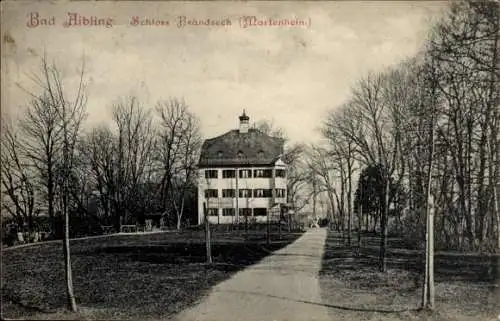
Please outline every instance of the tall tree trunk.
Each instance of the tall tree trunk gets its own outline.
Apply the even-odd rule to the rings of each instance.
[[[435,148],[435,111],[436,103],[434,100],[433,104],[433,108],[430,120],[431,131],[430,132],[430,149],[428,155],[428,164],[426,182],[426,223],[426,268],[424,282],[424,291],[422,301],[422,308],[434,309],[434,292],[435,294],[434,285],[434,200],[431,194],[432,184],[432,173]]]
[[[317,196],[316,179],[317,178],[313,177],[313,215],[315,218],[317,214],[316,212]]]
[[[379,269],[382,273],[387,271],[387,264],[386,260],[387,252],[387,248],[388,226],[388,219],[389,197],[390,181],[386,174],[385,176],[385,180],[384,201],[381,216],[381,234],[382,232],[381,239],[380,248]]]
[[[52,235],[54,238],[57,234],[56,228],[57,229],[56,221],[54,213],[54,199],[55,201],[54,192],[54,187],[53,168],[52,159],[49,154],[47,167],[48,171],[47,185],[48,209],[48,213],[51,223],[52,231]]]
[[[346,239],[346,211],[345,202],[346,186],[346,179],[343,165],[341,162],[341,191],[340,195],[341,217],[341,223],[342,235],[345,243]]]
[[[67,293],[68,307],[71,311],[76,312],[77,310],[76,302],[74,294],[72,274],[71,257],[70,258],[69,227],[70,223],[69,218],[68,206],[67,195],[64,195],[63,198],[63,209],[65,221],[64,228],[64,237],[63,248],[65,264],[66,287]],[[67,193],[67,188],[65,188],[65,193]]]
[[[369,230],[369,214],[370,213],[366,212],[365,217],[365,232],[368,232]]]
[[[357,251],[357,255],[360,256],[361,254],[361,231],[362,227],[363,211],[363,205],[362,198],[363,200],[362,193],[362,188],[360,188],[360,198],[358,214],[358,225],[357,242],[357,246],[358,250]]]
[[[493,196],[492,203],[493,203],[492,210],[493,211],[492,216],[496,223],[496,248],[499,253],[500,251],[500,223],[499,200],[499,192],[497,183],[499,178],[500,164],[499,166],[500,160],[500,149],[498,145],[496,145],[494,150],[492,150],[492,162],[494,165],[493,173],[490,175],[491,183],[490,183],[492,191]],[[498,267],[500,270],[500,256],[498,256]]]
[[[349,249],[351,246],[351,239],[352,221],[351,223],[352,217],[353,208],[352,203],[352,164],[350,159],[351,158],[347,159],[348,183],[347,199],[348,205],[348,232],[347,230],[348,236],[348,243]],[[348,155],[350,155],[351,154],[350,145],[348,147]]]
[[[64,138],[63,153],[63,164],[62,199],[63,203],[62,209],[64,217],[64,235],[63,248],[65,263],[65,267],[68,307],[71,311],[76,312],[77,310],[73,287],[72,270],[70,252],[70,236],[69,231],[70,223],[68,207],[69,190],[68,185],[71,174],[70,174],[72,159],[70,159],[67,122],[66,107],[63,102],[62,111],[62,121]]]

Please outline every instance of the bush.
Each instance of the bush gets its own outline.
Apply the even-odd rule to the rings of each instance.
[[[326,218],[322,218],[324,219],[320,219],[318,223],[319,226],[322,227],[327,227],[329,223],[329,220]]]
[[[14,233],[10,233],[8,234],[3,236],[2,241],[2,243],[8,246],[13,246],[17,244],[17,235],[13,234]]]
[[[425,225],[423,226],[418,222],[417,213],[410,213],[402,218],[401,230],[396,230],[394,225],[390,226],[390,230],[388,231],[388,235],[392,237],[397,237],[401,238],[404,243],[407,244],[408,248],[419,250],[425,249]]]
[[[7,224],[3,227],[2,232],[2,243],[8,246],[13,246],[18,244],[17,238],[18,226],[11,224]]]

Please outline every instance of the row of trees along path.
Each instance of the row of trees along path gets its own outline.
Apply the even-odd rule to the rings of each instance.
[[[498,94],[499,78],[498,56],[499,18],[498,2],[459,2],[452,3],[444,17],[434,23],[420,52],[396,66],[368,73],[353,85],[349,99],[342,105],[331,110],[321,128],[326,143],[309,147],[307,164],[320,191],[328,200],[332,222],[347,232],[347,243],[351,246],[351,231],[355,226],[358,232],[356,252],[361,250],[361,230],[371,223],[374,231],[379,225],[381,238],[379,268],[382,272],[387,270],[387,240],[389,231],[426,250],[426,276],[422,305],[433,307],[433,248],[455,251],[492,252],[500,250],[499,179],[499,123],[500,119]]]

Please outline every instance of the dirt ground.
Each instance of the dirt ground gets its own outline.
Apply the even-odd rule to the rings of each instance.
[[[424,266],[423,255],[415,251],[408,250],[399,245],[396,239],[391,240],[391,247],[388,256],[388,271],[384,273],[378,272],[378,237],[364,237],[360,257],[353,257],[353,251],[348,249],[338,233],[330,231],[325,242],[325,251],[322,268],[320,272],[320,282],[323,302],[330,307],[329,313],[332,320],[365,320],[416,321],[433,320],[437,321],[496,320],[500,314],[500,305],[498,267],[498,257],[485,255],[457,253],[435,253],[435,308],[433,312],[419,311],[422,292],[422,270]]]
[[[78,313],[68,313],[64,308],[66,303],[62,246],[60,241],[35,244],[18,248],[10,248],[1,252],[2,318],[19,318],[31,320],[46,319],[100,320],[123,319],[139,320],[168,318],[195,304],[216,285],[248,266],[257,263],[272,252],[292,243],[302,233],[285,233],[279,238],[273,235],[271,244],[267,246],[264,232],[253,232],[246,236],[241,233],[214,233],[212,251],[214,265],[206,266],[204,231],[183,231],[170,233],[119,235],[72,240],[71,245],[75,294],[79,309]]]

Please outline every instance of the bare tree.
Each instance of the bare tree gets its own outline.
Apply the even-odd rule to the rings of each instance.
[[[326,193],[330,207],[335,209],[335,195],[338,197],[335,187],[336,186],[335,182],[336,176],[334,172],[335,166],[332,159],[331,154],[328,150],[319,146],[312,146],[308,149],[307,156],[307,161],[309,169],[311,173],[311,178],[318,189],[315,192],[313,188],[313,193]],[[338,201],[336,205],[341,206],[339,201]],[[340,207],[338,213],[342,213]],[[333,221],[334,217],[329,218]]]
[[[33,220],[35,213],[35,188],[33,180],[33,175],[29,172],[30,164],[28,164],[29,159],[23,158],[23,152],[18,135],[11,122],[4,118],[2,122],[1,159],[1,177],[3,196],[7,196],[2,201],[2,208],[13,216],[21,227],[26,223],[28,224],[28,231],[31,231],[33,227]]]
[[[41,62],[41,75],[34,77],[34,81],[39,87],[40,92],[28,92],[32,98],[32,103],[28,111],[22,128],[26,137],[27,154],[36,164],[41,173],[47,188],[49,208],[49,216],[54,208],[54,193],[56,188],[60,187],[60,205],[62,214],[64,218],[64,233],[63,248],[65,265],[66,289],[69,309],[73,311],[77,310],[73,287],[69,237],[69,228],[70,224],[68,207],[70,196],[69,183],[75,160],[75,150],[81,126],[85,118],[86,97],[83,64],[79,77],[79,81],[74,98],[69,100],[67,89],[64,85],[62,76],[55,63],[50,63],[45,56]],[[55,175],[59,164],[61,169],[60,175]],[[54,179],[58,176],[58,180]]]
[[[333,111],[324,123],[321,129],[323,136],[326,138],[329,146],[331,160],[336,164],[335,168],[341,177],[341,187],[346,186],[347,188],[346,194],[347,198],[348,228],[348,244],[351,245],[351,233],[353,221],[353,202],[354,198],[353,185],[353,176],[356,170],[356,146],[354,142],[340,130],[339,120],[352,122],[356,119],[351,119],[346,115],[344,110],[340,109],[339,111]],[[360,242],[360,231],[358,231],[358,238]],[[359,221],[362,218],[358,217]]]
[[[199,130],[199,123],[195,115],[190,112],[188,107],[185,102],[174,98],[167,101],[158,102],[156,109],[157,113],[160,117],[159,129],[156,148],[157,152],[155,158],[158,168],[158,172],[161,173],[161,186],[165,210],[172,206],[176,214],[177,222],[177,229],[181,229],[181,223],[184,212],[184,207],[186,198],[196,180],[196,165],[201,145],[201,136]]]
[[[288,142],[288,138],[283,128],[277,126],[273,121],[267,120],[259,120],[253,124],[253,127],[257,129],[263,133],[270,136],[280,138]]]
[[[102,126],[93,129],[86,137],[82,146],[82,150],[88,157],[88,162],[92,178],[92,184],[97,190],[99,194],[100,206],[102,208],[104,216],[102,219],[106,224],[110,224],[113,196],[116,189],[115,181],[116,175],[115,161],[116,155],[116,138],[108,127]]]
[[[50,93],[44,87],[40,95],[30,92],[31,102],[20,124],[20,129],[22,133],[21,138],[23,148],[23,152],[31,162],[34,168],[38,173],[38,181],[44,188],[42,195],[46,199],[47,203],[48,214],[52,225],[51,232],[54,237],[56,233],[55,216],[56,197],[55,174],[55,167],[61,156],[61,151],[62,137],[57,106],[50,103]],[[35,82],[40,84],[46,81],[38,76],[33,76]],[[46,59],[42,64],[42,70],[45,70],[43,66],[47,64]]]
[[[381,209],[381,235],[380,270],[386,271],[385,255],[389,218],[389,205],[394,205],[390,211],[397,223],[395,228],[402,236],[423,241],[427,233],[427,263],[423,301],[424,306],[433,307],[433,264],[434,230],[436,230],[436,245],[442,248],[481,251],[500,247],[500,216],[498,212],[499,138],[498,84],[499,68],[498,59],[499,11],[497,2],[463,2],[453,3],[448,15],[435,26],[422,52],[402,64],[381,72],[368,74],[353,87],[352,96],[341,108],[330,114],[323,133],[325,137],[340,137],[351,144],[353,160],[363,166],[378,164],[382,167],[385,184]],[[346,163],[345,149],[341,151],[339,163]],[[367,211],[357,205],[359,215]],[[336,143],[331,146],[347,146]]]
[[[309,194],[308,187],[310,174],[304,156],[306,147],[299,143],[298,144],[294,144],[285,149],[284,161],[287,165],[287,203],[291,204],[295,211],[298,212],[306,206],[309,199]]]
[[[140,200],[134,197],[138,194],[138,187],[143,183],[146,172],[150,168],[154,138],[152,130],[152,114],[142,106],[138,100],[134,97],[122,99],[115,103],[112,108],[113,116],[117,130],[117,134],[114,159],[115,175],[113,195],[114,224],[116,229],[119,231],[123,219],[127,219],[127,214],[133,214],[137,215],[143,211],[143,207]]]
[[[446,182],[450,186],[438,201],[438,206],[445,206],[449,208],[456,208],[451,225],[456,227],[454,240],[460,248],[467,248],[473,250],[484,249],[493,238],[494,230],[494,222],[497,215],[494,199],[498,199],[498,191],[494,192],[497,180],[498,164],[495,160],[498,143],[498,119],[498,36],[499,32],[498,3],[480,2],[476,3],[460,2],[453,5],[448,16],[438,24],[429,38],[427,53],[436,63],[436,82],[441,99],[440,110],[442,121],[438,122],[437,135],[436,139],[438,144],[436,152],[446,154],[446,158],[442,157],[443,161],[451,164],[450,172],[454,175]],[[461,231],[460,225],[465,225],[465,231]]]
[[[274,122],[266,120],[261,120],[256,122],[253,126],[264,134],[280,138],[284,140],[284,153],[282,156],[284,163],[287,164],[287,203],[292,205],[296,212],[298,212],[306,206],[312,194],[308,190],[308,186],[311,182],[310,177],[310,172],[303,156],[307,147],[301,143],[290,143],[285,131],[281,128],[276,126]]]

